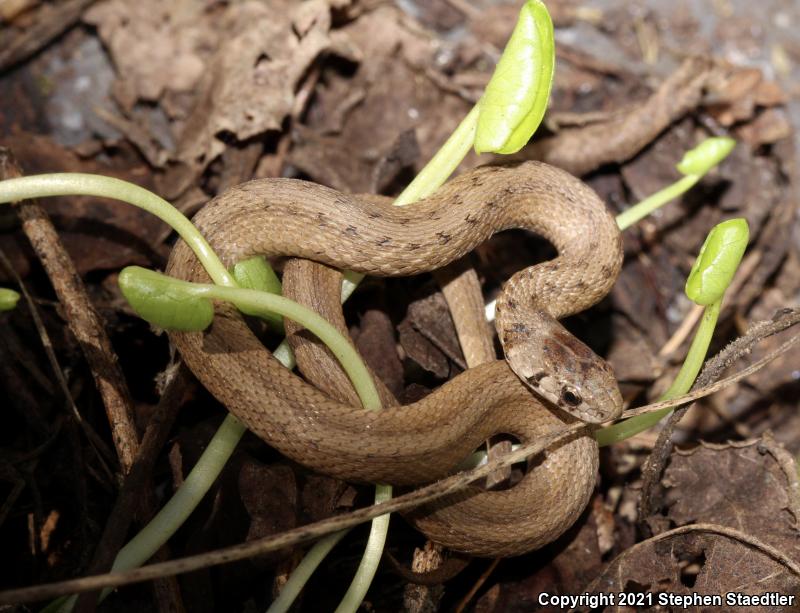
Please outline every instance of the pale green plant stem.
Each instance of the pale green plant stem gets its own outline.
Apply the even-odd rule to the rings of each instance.
[[[227,287],[211,284],[185,283],[186,292],[194,296],[215,299],[230,302],[241,309],[249,309],[260,312],[273,312],[292,319],[310,331],[328,347],[340,363],[348,376],[365,408],[375,410],[381,407],[380,399],[369,372],[355,349],[341,333],[323,317],[311,309],[282,296],[251,289]]]
[[[443,145],[415,178],[394,201],[394,206],[403,206],[424,198],[431,194],[447,180],[473,146],[478,117],[477,104],[465,117]],[[373,519],[370,535],[360,565],[344,598],[337,609],[337,613],[344,613],[356,610],[362,601],[378,567],[388,531],[389,515]],[[365,276],[348,270],[344,275],[342,286],[342,303],[350,296]],[[376,503],[391,498],[391,488],[387,486],[376,486]],[[275,357],[286,355],[288,348],[284,341],[276,350]],[[281,613],[287,609],[276,607],[274,602],[267,613]],[[317,557],[317,553],[313,547],[308,554]],[[287,583],[294,578],[294,572]]]
[[[344,530],[327,535],[318,541],[314,545],[306,554],[298,565],[292,572],[289,578],[278,596],[272,603],[266,613],[274,613],[278,611],[286,611],[293,604],[300,592],[322,561],[339,541],[347,534],[348,530]]]
[[[665,393],[657,401],[667,400],[687,393],[696,379],[705,359],[719,315],[722,298],[705,308],[702,319],[681,369],[673,382]],[[672,412],[673,408],[666,408],[661,410],[636,416],[595,432],[595,437],[599,445],[604,446],[622,441],[654,426],[667,415]]]
[[[80,173],[60,173],[17,178],[0,182],[0,202],[8,203],[28,199],[52,196],[87,195],[117,199],[139,207],[153,214],[170,225],[193,250],[215,283],[225,287],[235,287],[235,282],[204,238],[189,220],[166,201],[151,192],[133,184],[112,178]],[[141,565],[157,551],[185,521],[207,492],[227,462],[246,429],[234,416],[228,414],[194,467],[181,486],[151,522],[120,550],[113,565],[113,570],[124,570]],[[285,342],[276,357],[287,367],[294,368],[294,358]],[[60,610],[70,611],[78,598],[74,596],[57,602]],[[382,500],[386,495],[386,486],[377,486],[376,497]],[[376,392],[367,396],[371,404],[379,401]],[[383,527],[385,536],[385,519],[377,524]],[[369,385],[374,389],[371,379],[366,372]],[[354,380],[354,385],[362,388],[362,383]],[[327,335],[328,342],[334,337]]]
[[[82,173],[54,173],[8,179],[0,182],[0,203],[9,203],[27,199],[55,196],[67,196],[71,195],[104,197],[123,201],[136,206],[154,215],[170,225],[195,253],[213,281],[219,285],[237,286],[234,280],[205,239],[197,230],[189,219],[164,199],[137,185],[114,178]]]
[[[403,206],[425,198],[435,192],[452,174],[473,146],[479,114],[479,107],[477,103],[464,118],[447,140],[420,172],[394,201],[395,206]]]
[[[452,174],[473,146],[479,114],[479,107],[477,103],[464,118],[447,140],[421,171],[394,201],[394,206],[404,206],[425,198],[435,192]],[[364,278],[362,274],[349,271],[345,274],[342,287],[342,301],[346,300]]]
[[[233,416],[229,414],[192,470],[184,483],[150,523],[121,549],[113,565],[113,570],[123,570],[143,564],[179,528],[201,500],[233,452],[245,429]],[[232,302],[238,307],[260,312],[272,312],[293,319],[312,332],[331,349],[352,382],[365,408],[380,408],[380,399],[369,372],[355,349],[330,323],[315,312],[284,297],[249,289],[226,287],[208,284],[186,284],[188,294]],[[70,597],[64,610],[71,610],[77,597]]]
[[[655,193],[645,199],[634,206],[620,213],[616,218],[618,227],[622,230],[627,228],[649,215],[668,202],[675,199],[684,193],[698,182],[703,176],[692,174],[683,177],[678,181]]]
[[[337,608],[335,613],[342,613],[355,612],[360,607],[376,573],[381,558],[389,528],[390,514],[386,514],[372,520],[370,534],[360,563],[354,578],[345,595]],[[392,498],[392,487],[385,485],[377,485],[375,493],[375,504],[387,501]]]
[[[452,174],[473,146],[480,108],[476,104],[460,123],[447,140],[420,172],[393,202],[394,206],[404,206],[425,198],[435,192]],[[363,599],[378,567],[388,531],[389,515],[374,519],[364,555],[351,585],[336,612],[341,613],[356,611]],[[343,301],[349,297],[365,276],[348,270],[344,276],[342,288]],[[391,488],[387,486],[376,486],[376,503],[391,498]],[[279,613],[271,608],[268,613]]]

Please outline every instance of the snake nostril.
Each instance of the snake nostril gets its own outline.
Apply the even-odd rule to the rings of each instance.
[[[582,403],[582,399],[579,393],[573,388],[569,386],[563,386],[561,393],[561,400],[566,404],[573,407],[577,407]]]

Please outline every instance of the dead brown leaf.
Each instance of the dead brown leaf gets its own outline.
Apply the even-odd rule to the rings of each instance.
[[[370,367],[386,385],[395,397],[399,397],[403,393],[404,381],[402,364],[397,353],[394,332],[394,326],[385,311],[370,308],[361,318],[359,328],[350,331],[359,352]]]
[[[337,48],[352,49],[352,59],[361,59],[353,75],[347,66],[329,65],[323,69],[318,88],[303,127],[296,130],[289,162],[316,181],[345,191],[364,192],[386,187],[400,168],[429,159],[469,109],[468,103],[441,90],[426,77],[426,72],[433,66],[437,51],[442,45],[418,27],[411,27],[400,11],[390,6],[382,6],[330,34]],[[413,132],[419,145],[419,152],[401,146],[400,135]],[[396,157],[396,162],[387,168],[386,161]]]
[[[753,121],[739,128],[736,132],[737,136],[754,148],[767,144],[773,144],[780,140],[790,137],[793,132],[792,127],[785,112],[780,109],[771,108],[758,115]]]
[[[668,592],[681,595],[742,593],[761,594],[772,592],[793,595],[800,593],[800,579],[794,571],[800,552],[798,529],[797,469],[792,457],[769,436],[758,440],[726,445],[703,445],[690,451],[674,453],[662,482],[666,489],[666,517],[651,517],[651,524],[662,524],[664,519],[687,529],[686,533],[665,533],[631,547],[616,558],[587,590],[603,585],[603,591]],[[722,531],[692,530],[692,525],[719,525]],[[786,608],[774,607],[759,610],[782,611]],[[737,532],[725,535],[720,532],[731,529]],[[613,606],[606,610],[630,610]]]
[[[407,319],[416,330],[431,342],[451,360],[462,368],[466,368],[464,357],[459,344],[456,330],[448,307],[444,297],[440,292],[436,291],[425,297],[414,301],[409,305]]]
[[[398,327],[399,342],[404,352],[405,356],[417,364],[423,369],[431,373],[438,379],[446,379],[450,373],[450,364],[445,355],[430,341],[417,331],[413,327],[408,321],[402,321]]]
[[[155,0],[142,0],[134,3],[121,0],[111,0],[92,7],[84,16],[85,21],[97,27],[99,35],[111,54],[119,75],[114,90],[117,100],[128,113],[138,100],[157,102],[165,92],[189,92],[196,86],[204,71],[211,52],[219,43],[223,30],[212,27],[215,14],[203,3],[166,3]]]
[[[176,157],[191,167],[203,167],[225,149],[225,137],[243,141],[270,130],[279,130],[284,118],[291,113],[294,103],[294,95],[298,82],[318,55],[329,48],[330,15],[327,11],[318,13],[311,25],[304,21],[307,31],[300,37],[293,28],[291,3],[276,0],[267,4],[252,2],[232,5],[221,20],[219,27],[227,33],[208,65],[198,86],[197,102],[183,127]]]
[[[147,237],[155,236],[164,226],[162,221],[141,209],[124,203],[103,198],[70,196],[61,198],[47,198],[43,203],[59,233],[80,275],[95,270],[115,270],[130,264],[149,265],[161,261],[160,247],[149,243]],[[18,133],[3,139],[3,144],[14,152],[25,173],[31,175],[44,172],[85,172],[102,174],[133,182],[147,188],[152,188],[151,176],[143,167],[120,170],[98,162],[82,160],[72,152],[57,145],[49,138],[26,133]],[[15,246],[8,251],[22,267],[17,269],[24,273],[28,266],[21,262],[19,247]]]
[[[797,476],[794,463],[783,448],[770,437],[754,441],[717,445],[704,443],[690,451],[675,451],[661,483],[666,487],[666,501],[669,518],[677,525],[699,522],[722,524],[748,533],[782,550],[796,560],[800,560],[800,542],[798,530],[799,506],[797,490]]]
[[[163,3],[153,0],[134,3],[113,0],[99,5],[87,13],[86,20],[97,26],[101,37],[111,53],[118,71],[114,94],[124,113],[129,116],[138,102],[157,102],[172,120],[173,141],[178,142],[172,156],[192,169],[189,179],[225,150],[225,139],[246,140],[270,130],[281,130],[283,119],[292,112],[298,83],[314,60],[331,45],[328,35],[331,24],[329,0],[317,0],[298,4],[287,0],[251,1],[227,5],[211,3]],[[147,149],[151,160],[161,161],[165,154]],[[147,135],[138,134],[136,141],[148,143]]]

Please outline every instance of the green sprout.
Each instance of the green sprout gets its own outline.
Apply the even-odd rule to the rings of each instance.
[[[428,197],[449,178],[473,146],[477,153],[514,153],[527,143],[541,123],[551,92],[555,60],[555,47],[552,20],[542,0],[528,0],[521,9],[517,24],[507,44],[483,95],[445,143],[395,201],[395,205],[403,205]]]
[[[118,200],[146,210],[170,225],[194,252],[214,282],[224,286],[235,287],[236,283],[205,239],[188,219],[164,199],[137,185],[114,178],[80,173],[59,173],[21,177],[0,181],[0,203],[12,203],[27,199],[69,195],[96,196]],[[174,534],[200,502],[220,473],[247,429],[232,415],[228,414],[191,471],[172,497],[141,531],[118,552],[112,570],[126,570],[139,566],[147,560]],[[58,598],[46,607],[46,611],[71,611],[76,601],[76,596]]]
[[[504,53],[517,60],[501,60],[484,96],[466,117],[442,148],[396,201],[397,205],[407,204],[431,194],[449,177],[472,146],[479,152],[509,153],[518,150],[534,132],[545,110],[551,86],[554,51],[551,20],[540,0],[529,0],[522,9],[519,22]],[[139,187],[119,180],[91,175],[59,174],[0,181],[0,203],[51,195],[93,195],[120,199],[148,210],[170,224],[196,253],[214,282],[232,288],[237,281],[245,286],[273,292],[278,289],[277,280],[266,261],[255,265],[258,270],[239,272],[234,268],[232,277],[191,223],[165,201]],[[113,568],[119,570],[138,566],[151,556],[185,520],[214,482],[245,430],[235,417],[228,415],[183,484],[156,517],[119,552]],[[370,557],[377,566],[381,548],[371,548],[372,536],[378,532],[374,523],[370,542],[353,584],[339,610],[354,610],[361,601],[372,577],[363,572]],[[700,171],[689,154],[678,168],[687,175],[684,187],[659,203],[649,202],[647,210],[619,227],[626,227],[694,184],[708,170]],[[253,303],[238,294],[238,304],[263,317],[274,303]],[[360,274],[346,272],[342,292],[343,302],[358,284]],[[285,342],[273,354],[291,369],[295,361]],[[167,312],[182,300],[190,299],[177,292],[162,305]],[[330,549],[344,532],[330,536],[317,543],[321,550]],[[380,485],[376,490],[376,501],[390,496],[391,489]],[[524,72],[509,76],[516,67],[533,68],[532,76]],[[492,139],[492,127],[506,133],[505,138]],[[199,327],[206,314],[184,325]],[[311,566],[304,561],[290,580]],[[724,150],[724,139],[718,139],[718,151]],[[166,316],[162,323],[169,323],[174,314]],[[524,108],[524,96],[529,96],[528,108]],[[388,523],[388,515],[377,519]],[[519,92],[510,86],[519,84]],[[288,583],[284,592],[292,592]],[[203,300],[195,295],[191,300]]]
[[[467,115],[444,144],[394,202],[395,206],[404,206],[429,196],[447,180],[473,146],[477,152],[514,153],[525,144],[539,126],[550,95],[555,57],[552,20],[542,0],[528,0],[522,9],[516,26],[482,98]],[[384,516],[383,533],[373,525],[364,555],[352,583],[336,612],[355,611],[362,601],[377,569],[388,529],[388,516]],[[280,596],[269,609],[268,613],[279,613],[288,609],[315,566],[333,545],[327,540],[322,540],[310,550],[296,572],[291,575]],[[342,301],[346,300],[364,277],[360,274],[346,271],[342,289]],[[384,500],[391,496],[391,489],[386,485],[381,491]],[[288,348],[282,345],[273,354],[283,356]]]
[[[105,197],[123,201],[143,209],[159,218],[172,227],[194,252],[214,282],[221,285],[235,286],[235,282],[205,239],[197,230],[188,218],[166,201],[148,190],[129,182],[114,178],[82,173],[52,173],[14,178],[0,181],[0,204],[35,198],[76,195]]]
[[[474,143],[476,153],[490,152],[504,154],[516,153],[528,142],[539,126],[547,108],[552,86],[555,63],[553,22],[545,6],[540,0],[530,0],[522,7],[517,23],[484,93],[477,106],[479,112]]]
[[[429,196],[445,182],[473,146],[477,152],[510,153],[518,151],[531,137],[541,122],[551,92],[555,55],[552,20],[542,0],[528,0],[522,9],[516,26],[481,99],[462,121],[445,143],[394,202],[395,206],[404,206]],[[377,569],[388,529],[388,514],[380,532],[374,522],[364,555],[351,585],[336,612],[356,611],[362,601]],[[312,560],[319,561],[332,546],[328,540],[323,540],[310,550],[297,572],[292,574],[279,597],[267,613],[278,613],[287,610],[313,569]],[[363,279],[363,275],[347,271],[342,288],[342,300],[346,299]],[[383,500],[391,497],[391,489],[383,485]],[[283,355],[284,348],[279,346],[274,355]]]
[[[293,320],[309,330],[329,348],[339,361],[350,379],[365,408],[372,409],[380,408],[380,400],[369,372],[357,352],[344,336],[326,320],[314,311],[285,297],[253,289],[227,287],[211,284],[202,284],[179,280],[154,271],[131,265],[119,274],[119,286],[128,301],[141,317],[151,323],[163,328],[181,331],[201,331],[210,325],[213,315],[212,299],[230,302],[243,311],[259,316],[263,313],[275,313]],[[158,296],[168,296],[168,300],[158,300]],[[198,310],[202,315],[194,315],[193,310]],[[211,318],[204,317],[210,309]]]
[[[281,283],[273,269],[263,256],[256,256],[246,260],[236,263],[231,271],[235,280],[240,287],[257,290],[268,293],[280,295],[282,291]],[[243,313],[254,316],[259,316],[266,320],[277,333],[284,334],[283,319],[276,313],[262,313],[258,315],[240,308]]]
[[[16,306],[20,298],[20,294],[14,290],[6,288],[0,288],[0,312],[13,310]]]
[[[742,258],[749,239],[749,226],[744,218],[736,218],[721,223],[714,227],[706,239],[687,279],[685,291],[687,296],[696,303],[706,307],[700,324],[681,369],[667,391],[660,397],[659,401],[670,399],[688,393],[702,366],[716,325],[724,295]],[[599,444],[603,446],[624,440],[655,425],[674,409],[669,407],[661,410],[637,416],[597,431],[595,436]]]
[[[729,137],[711,137],[706,139],[693,149],[686,152],[676,168],[684,177],[673,184],[659,191],[617,216],[618,227],[623,230],[637,222],[668,202],[680,196],[693,186],[714,167],[727,157],[735,146],[736,141]]]

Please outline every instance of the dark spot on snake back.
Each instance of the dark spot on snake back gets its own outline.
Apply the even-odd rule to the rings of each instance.
[[[444,245],[445,245],[450,242],[450,241],[452,237],[451,235],[444,232],[437,232],[436,235],[438,238],[439,244]]]
[[[355,237],[359,235],[358,229],[354,226],[352,225],[348,225],[345,230],[344,233],[349,236]]]

